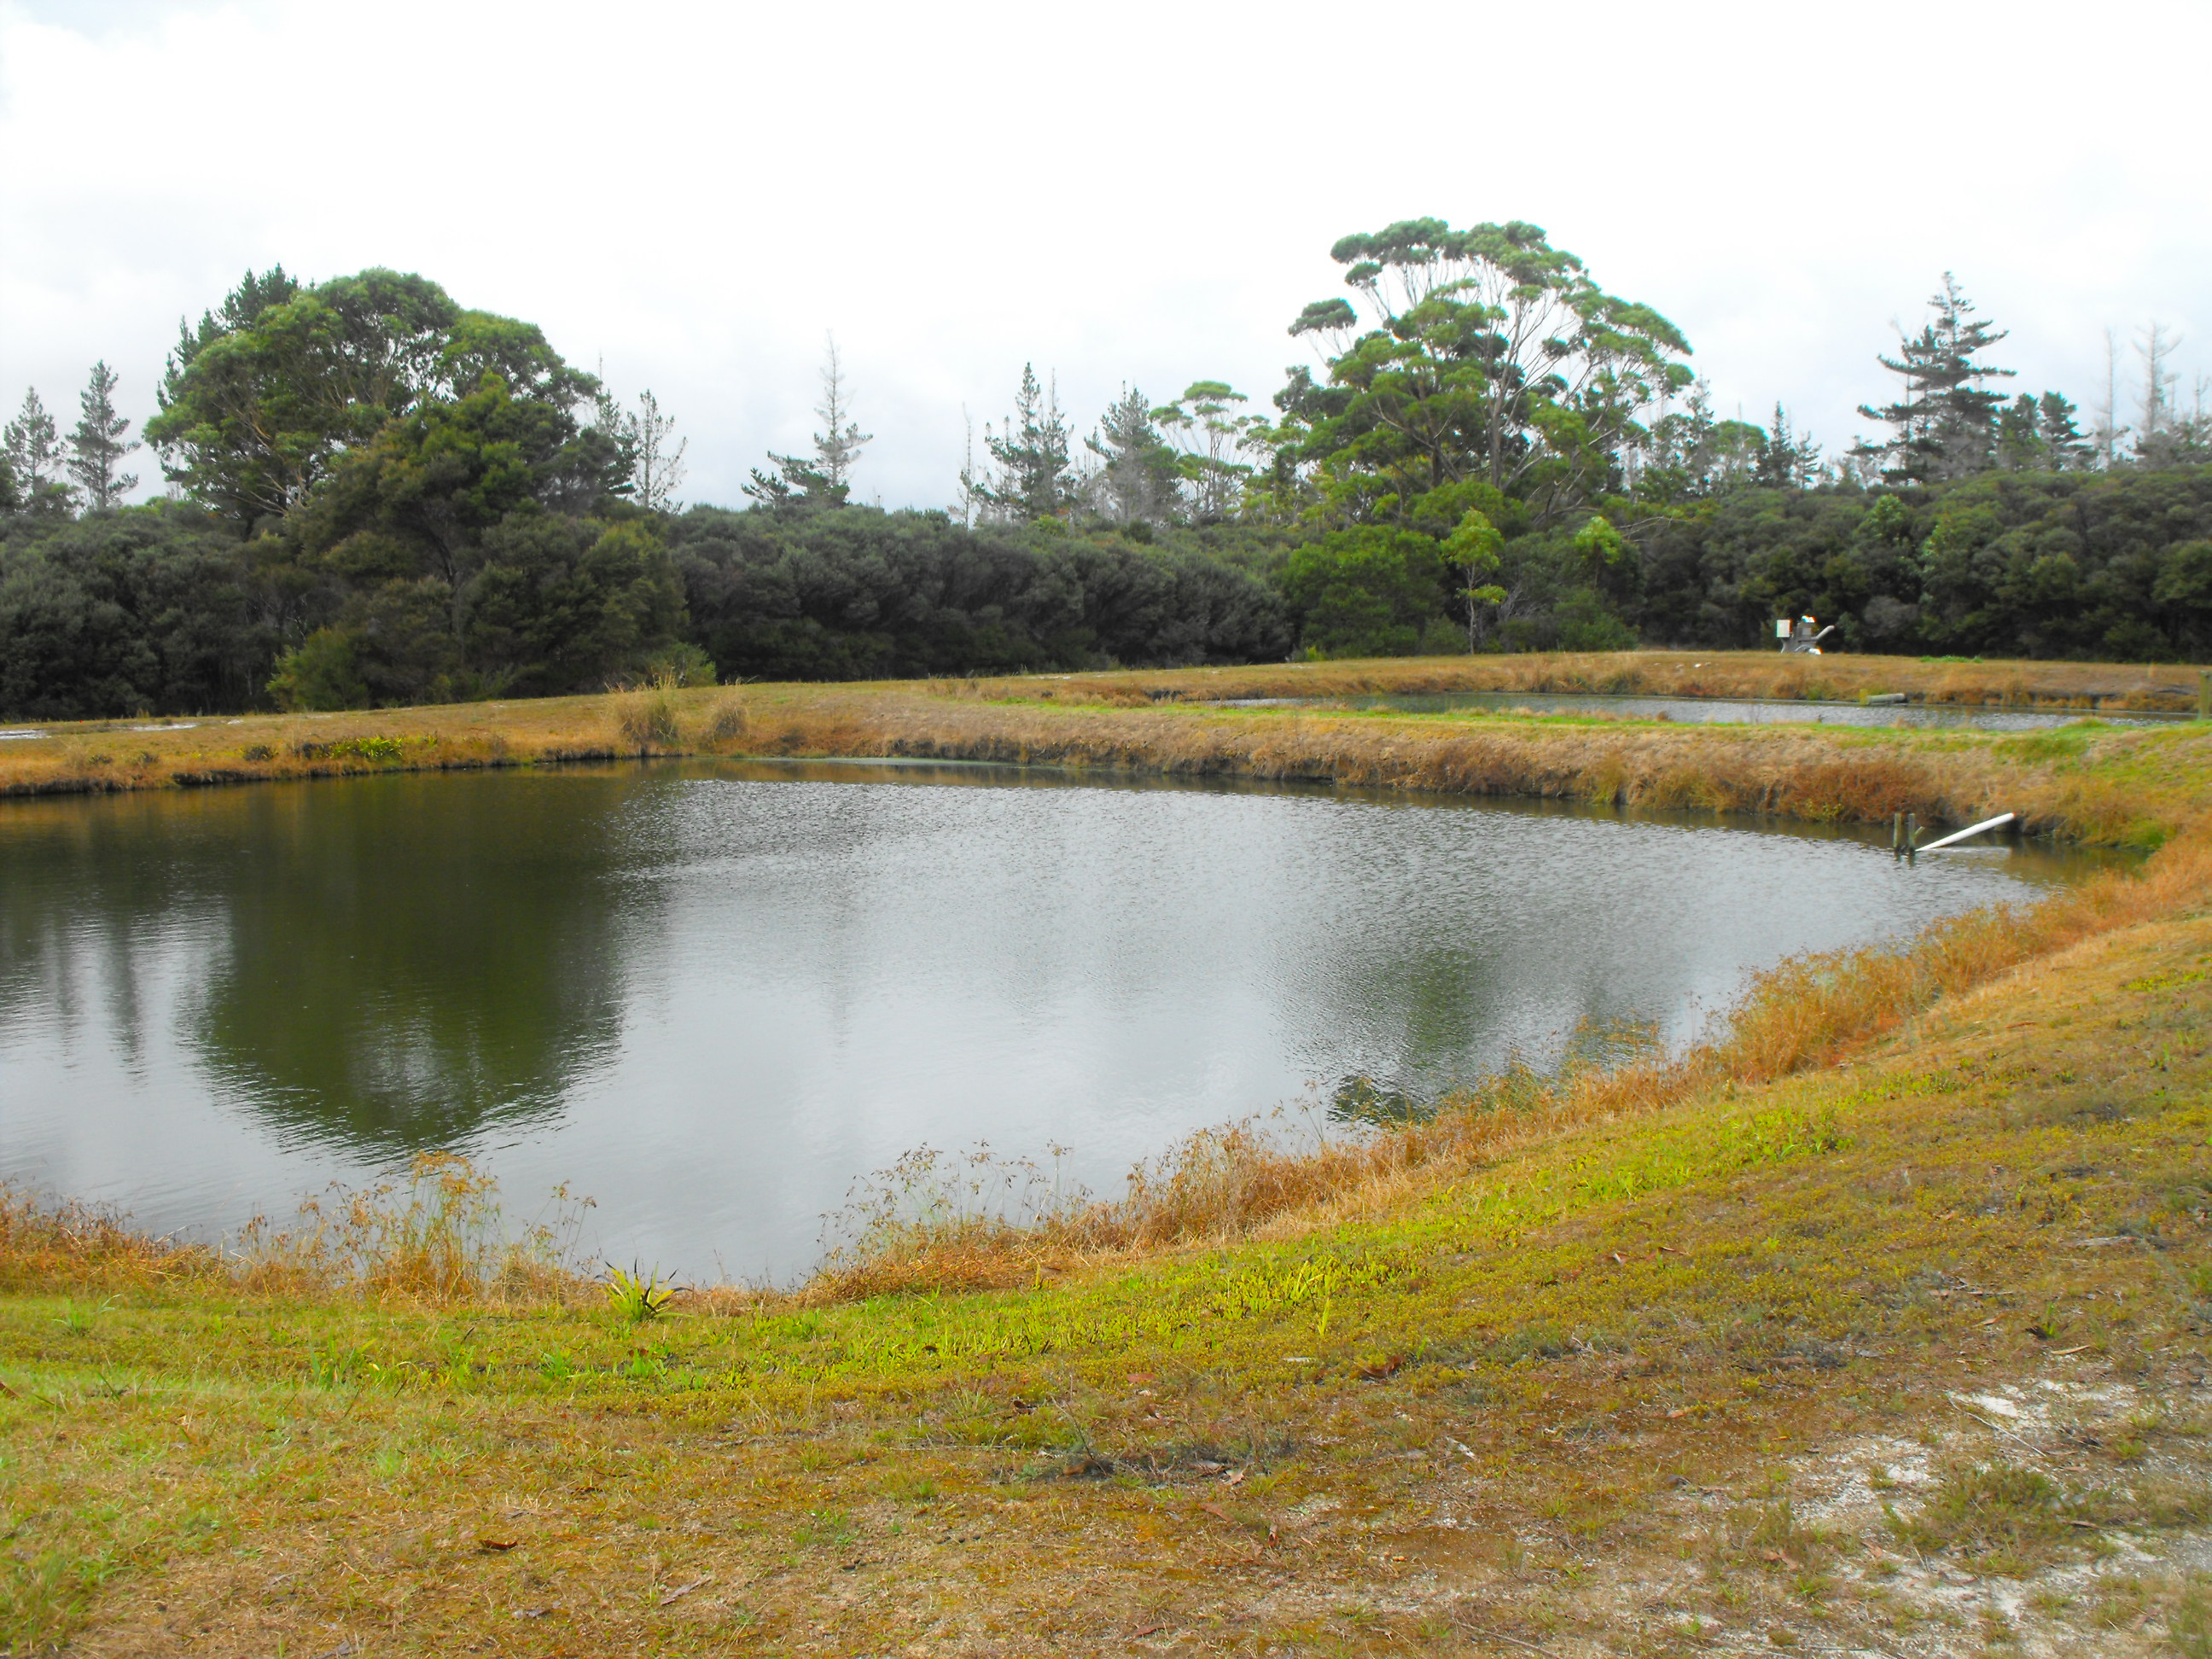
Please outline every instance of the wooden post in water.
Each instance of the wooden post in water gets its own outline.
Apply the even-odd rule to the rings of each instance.
[[[1891,848],[1893,858],[1901,857],[1903,850],[1904,834],[1903,826],[1904,820],[1902,813],[1893,813]]]
[[[1908,863],[1917,863],[1917,854],[1920,830],[1916,812],[1908,812],[1905,816],[1905,853]]]

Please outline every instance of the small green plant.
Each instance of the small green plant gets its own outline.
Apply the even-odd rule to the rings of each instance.
[[[842,1547],[854,1541],[854,1533],[850,1517],[843,1512],[836,1510],[811,1511],[806,1522],[794,1530],[793,1543],[802,1547],[813,1545],[825,1545]]]
[[[94,1328],[100,1316],[113,1305],[114,1298],[111,1297],[94,1304],[80,1304],[73,1300],[64,1302],[62,1314],[57,1322],[65,1334],[73,1337],[83,1337],[90,1334]]]
[[[312,1385],[326,1389],[356,1386],[373,1379],[382,1369],[368,1358],[370,1351],[366,1344],[347,1345],[334,1338],[326,1342],[310,1346],[307,1370]]]
[[[537,1368],[539,1375],[549,1382],[558,1382],[568,1381],[577,1374],[578,1368],[564,1352],[557,1349],[549,1351],[542,1356]]]
[[[386,735],[370,735],[332,739],[327,742],[301,741],[294,744],[294,752],[301,758],[310,760],[330,758],[358,758],[381,763],[402,761],[409,744],[427,744],[435,740],[426,736],[411,738]]]
[[[662,1279],[658,1267],[641,1273],[635,1266],[629,1271],[608,1263],[604,1291],[612,1310],[627,1323],[641,1323],[664,1315],[681,1289],[673,1280]]]
[[[2212,1589],[2199,1583],[2184,1593],[2168,1613],[2166,1620],[2168,1640],[2185,1659],[2212,1659]]]
[[[1912,1520],[1893,1518],[1893,1527],[1903,1538],[1923,1548],[1956,1547],[1972,1553],[1980,1571],[2012,1576],[2028,1570],[2036,1556],[2067,1534],[2069,1507],[2059,1486],[2040,1472],[2001,1463],[1966,1468],[1947,1475]]]

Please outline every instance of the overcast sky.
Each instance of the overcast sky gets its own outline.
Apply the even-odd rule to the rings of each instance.
[[[1164,400],[1194,378],[1226,378],[1262,403],[1306,349],[1285,331],[1304,302],[1342,291],[1330,243],[1406,216],[1536,221],[1611,291],[1656,306],[1686,331],[1721,410],[1761,421],[1778,396],[1832,449],[1866,425],[1852,410],[1888,393],[1874,361],[1949,270],[2011,337],[1998,353],[2027,388],[2101,398],[2107,325],[2126,341],[2154,318],[2181,331],[2184,380],[2212,359],[2212,208],[2202,100],[2212,5],[2197,3],[1733,5],[1254,4],[632,4],[0,0],[0,398],[10,412],[33,384],[67,427],[88,365],[102,356],[122,374],[126,412],[143,419],[179,318],[214,305],[245,270],[276,263],[310,281],[379,264],[432,276],[463,303],[529,319],[625,397],[649,386],[691,442],[685,499],[731,503],[766,449],[805,446],[824,332],[836,331],[872,445],[856,486],[888,506],[945,504],[962,459],[963,405],[980,423],[1005,411],[1024,361],[1035,361],[1085,430],[1125,380]]]

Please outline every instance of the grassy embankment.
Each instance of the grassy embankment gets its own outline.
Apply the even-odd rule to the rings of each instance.
[[[1954,922],[1910,949],[1792,966],[1756,990],[1728,1034],[1685,1059],[1553,1079],[1512,1076],[1408,1129],[1319,1158],[1287,1158],[1232,1133],[1199,1139],[1127,1194],[1031,1230],[895,1227],[798,1295],[713,1291],[633,1321],[531,1247],[504,1251],[456,1171],[393,1207],[227,1258],[19,1205],[0,1236],[0,1643],[97,1653],[778,1651],[1869,1652],[2206,1651],[2212,1167],[2211,736],[2089,728],[2020,738],[1053,706],[1010,684],[985,699],[921,690],[745,690],[740,748],[1021,755],[1490,789],[1530,779],[1565,793],[1746,804],[1829,815],[2022,805],[2053,832],[2166,843],[2138,877],[2104,877],[2027,915]],[[220,729],[246,744],[428,735],[435,744],[557,743],[610,711],[582,702]],[[147,769],[153,783],[213,756],[203,726]],[[723,707],[718,692],[678,700],[677,747]]]
[[[0,795],[207,786],[401,769],[464,769],[656,755],[763,754],[928,757],[1316,781],[1466,793],[1528,795],[1651,807],[1771,811],[1808,819],[1878,819],[1907,810],[1932,823],[1957,822],[1996,802],[2021,813],[2033,832],[2150,845],[2191,816],[2199,784],[2190,731],[2085,728],[2025,735],[1806,726],[1690,726],[1604,714],[1217,708],[1213,699],[1462,689],[1642,689],[1676,695],[1802,696],[1893,689],[1923,701],[2057,707],[2164,702],[2183,670],[2067,664],[1963,665],[1883,659],[1634,653],[1611,656],[1433,659],[847,685],[777,685],[662,691],[331,714],[46,725],[44,738],[0,742]]]

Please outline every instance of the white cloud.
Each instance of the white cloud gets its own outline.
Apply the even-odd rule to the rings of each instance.
[[[1759,419],[1778,396],[1833,447],[1860,425],[1851,407],[1887,392],[1871,356],[1950,269],[2012,336],[2002,352],[2028,390],[2057,385],[2087,404],[2102,377],[2102,329],[2163,319],[2191,337],[2183,363],[2208,363],[2212,240],[2185,79],[2212,45],[2212,12],[2191,3],[2070,7],[1876,3],[1844,7],[1128,4],[1115,8],[387,3],[376,6],[0,3],[0,398],[11,410],[28,383],[70,416],[87,366],[106,356],[142,417],[179,317],[215,303],[244,269],[278,262],[311,279],[380,263],[425,272],[465,302],[528,318],[625,393],[651,385],[691,437],[690,497],[732,502],[763,451],[805,444],[823,333],[836,329],[875,442],[858,484],[890,504],[945,502],[960,460],[963,404],[981,421],[1004,410],[1024,361],[1057,373],[1063,398],[1085,425],[1125,379],[1160,397],[1217,375],[1264,398],[1303,350],[1283,331],[1304,301],[1337,291],[1331,241],[1408,215],[1538,220],[1612,289],[1657,305],[1686,330],[1723,409]]]

